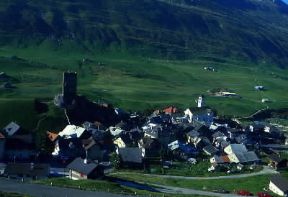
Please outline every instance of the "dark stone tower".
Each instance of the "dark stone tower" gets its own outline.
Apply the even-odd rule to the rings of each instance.
[[[63,75],[63,81],[62,92],[64,104],[65,106],[69,106],[73,104],[73,100],[76,98],[77,94],[77,73],[75,72],[64,72]]]

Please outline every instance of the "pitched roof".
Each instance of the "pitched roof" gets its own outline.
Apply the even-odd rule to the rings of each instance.
[[[81,137],[81,136],[84,132],[86,130],[85,128],[73,125],[67,125],[64,129],[64,130],[59,133],[59,136],[63,137],[64,136],[70,136],[67,138],[77,137],[77,138]]]
[[[9,123],[3,130],[9,135],[7,136],[11,136],[14,135],[20,128],[20,126],[14,122]]]
[[[85,164],[84,159],[83,159],[79,157],[77,158],[70,163],[67,167],[67,168],[80,173],[88,175],[94,171],[95,169],[96,167],[97,169],[98,164],[92,162],[90,163],[86,163]]]
[[[82,140],[82,144],[86,151],[87,150],[88,150],[96,144],[95,139],[94,141],[93,137],[90,137],[90,138]]]
[[[196,137],[197,137],[201,134],[197,131],[193,130],[189,132],[186,134],[186,135],[193,138]]]
[[[247,152],[246,146],[242,144],[231,144],[224,149],[225,153],[229,154],[234,153],[240,153]]]
[[[235,157],[237,158],[240,163],[245,163],[250,162],[259,161],[259,159],[255,152],[254,151],[251,151],[247,152],[239,152],[233,153],[228,155],[229,159]]]
[[[203,150],[204,151],[209,154],[213,155],[214,154],[218,151],[215,147],[211,145],[208,145],[204,147]]]
[[[285,192],[287,192],[288,190],[288,180],[282,177],[282,176],[277,175],[272,177],[271,177],[270,181],[275,185],[281,190]]]
[[[5,137],[1,132],[0,135],[0,139],[5,139]]]
[[[269,155],[268,154],[269,159],[275,162],[279,162],[278,163],[282,161],[280,160],[282,160],[280,156],[274,153]]]
[[[230,160],[228,156],[229,155],[224,155],[226,156],[221,156],[221,159],[224,161],[222,162],[229,163],[230,161]]]
[[[244,156],[246,160],[246,162],[259,161],[259,159],[255,152],[254,151],[250,151],[245,153],[244,152]]]
[[[119,147],[118,152],[124,162],[141,163],[142,163],[143,159],[142,153],[142,149],[138,148],[130,147],[126,147],[128,148],[120,148]]]
[[[218,131],[216,132],[211,136],[214,138],[225,137],[225,135],[221,132]]]
[[[22,174],[32,176],[48,176],[50,171],[49,168],[50,168],[49,164],[42,164],[24,163],[8,163],[5,169],[5,174],[12,175]]]
[[[221,164],[222,163],[230,163],[230,159],[229,159],[228,155],[219,156],[215,155],[214,157],[211,157],[215,159],[215,163]]]
[[[163,112],[169,114],[176,113],[177,112],[177,108],[172,106],[169,107],[164,109]]]

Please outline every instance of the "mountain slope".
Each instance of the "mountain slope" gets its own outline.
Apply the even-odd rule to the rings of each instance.
[[[273,1],[269,0],[216,0],[157,0],[64,0],[48,0],[44,1],[30,0],[3,0],[0,4],[0,42],[2,46],[11,45],[18,47],[34,46],[49,42],[55,48],[64,47],[66,42],[73,43],[76,48],[89,51],[96,50],[102,51],[106,50],[127,51],[134,54],[165,58],[194,59],[192,58],[207,59],[218,61],[224,61],[229,58],[260,63],[270,62],[283,67],[288,63],[288,6],[280,0]]]

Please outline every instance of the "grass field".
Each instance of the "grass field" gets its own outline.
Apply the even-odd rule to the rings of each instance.
[[[99,180],[84,180],[76,181],[64,178],[56,178],[52,179],[48,179],[37,181],[36,182],[36,183],[41,184],[51,185],[51,181],[53,184],[53,186],[63,187],[70,188],[80,189],[84,190],[97,191],[107,192],[120,194],[127,195],[135,195],[155,197],[164,197],[162,196],[164,195],[160,193],[150,192],[142,190],[132,189],[134,188],[128,188],[115,183]],[[173,195],[165,194],[164,196],[167,197],[193,197],[191,196],[198,197],[202,197],[199,195]]]
[[[287,79],[288,70],[283,70],[274,66],[269,67],[238,62],[231,60],[224,63],[218,63],[200,60],[180,61],[158,60],[128,55],[124,53],[87,53],[75,51],[68,53],[64,50],[52,51],[48,48],[17,48],[1,47],[0,52],[0,72],[5,72],[21,81],[16,84],[17,88],[13,90],[6,90],[0,89],[0,127],[6,124],[13,119],[29,129],[33,129],[40,117],[33,111],[32,104],[34,98],[47,98],[52,100],[54,96],[61,91],[62,72],[66,70],[78,71],[79,84],[78,93],[96,101],[106,101],[124,109],[134,111],[138,110],[153,109],[170,105],[175,105],[182,109],[195,105],[194,100],[201,94],[205,95],[206,104],[217,110],[220,115],[242,116],[251,114],[257,110],[268,107],[273,108],[279,108],[288,107],[287,93],[288,94]],[[226,88],[239,94],[243,98],[223,98],[210,96],[207,91],[218,88]],[[255,85],[264,85],[268,90],[261,92],[257,92],[253,89]],[[204,71],[203,66],[214,66],[218,72]],[[260,103],[262,98],[268,98],[273,102],[265,104]],[[83,58],[89,59],[88,63],[79,64]],[[10,58],[16,56],[21,59]],[[23,117],[23,113],[30,115]]]
[[[155,184],[166,185],[170,186],[194,189],[201,190],[206,190],[211,191],[217,189],[223,189],[227,190],[231,192],[242,189],[255,193],[263,191],[263,189],[268,187],[270,175],[264,175],[251,177],[247,178],[229,179],[204,180],[194,180],[174,179],[164,178],[144,176],[136,173],[135,174],[131,173],[125,174],[116,174],[112,176],[125,179],[132,181],[140,182],[150,184]],[[286,177],[288,176],[287,172],[283,172],[282,175]]]
[[[27,195],[23,195],[15,193],[9,193],[0,191],[0,197],[30,197]]]

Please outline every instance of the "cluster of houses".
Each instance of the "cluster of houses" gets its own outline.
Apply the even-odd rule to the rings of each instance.
[[[68,125],[60,132],[47,132],[47,136],[55,145],[52,156],[67,160],[83,158],[83,162],[90,163],[98,163],[110,161],[109,157],[112,153],[116,153],[119,157],[122,166],[131,167],[148,167],[150,162],[158,161],[159,164],[164,165],[165,161],[174,160],[186,161],[191,160],[201,160],[208,157],[212,166],[207,171],[212,171],[225,168],[229,170],[232,165],[236,165],[239,170],[248,165],[253,165],[261,163],[259,156],[260,152],[266,154],[270,160],[270,165],[276,169],[287,167],[287,160],[282,160],[276,151],[271,150],[267,145],[270,144],[285,144],[285,135],[275,127],[262,123],[255,122],[254,124],[244,127],[232,120],[226,120],[216,119],[213,111],[206,108],[202,108],[186,109],[183,113],[179,113],[175,107],[170,107],[163,110],[158,110],[149,116],[144,123],[136,124],[136,119],[140,119],[137,115],[133,114],[128,122],[121,122],[113,126],[107,127],[98,122],[94,123],[86,122],[82,126]]]
[[[60,131],[47,131],[47,139],[53,147],[48,161],[43,162],[39,157],[40,153],[36,151],[35,142],[31,133],[27,132],[13,121],[0,131],[0,159],[6,163],[4,171],[5,175],[19,175],[37,178],[48,176],[51,172],[51,165],[60,165],[69,171],[66,175],[75,180],[96,178],[110,172],[117,162],[117,167],[134,168],[149,168],[150,164],[156,163],[165,168],[170,168],[174,160],[186,162],[193,164],[205,160],[211,163],[207,171],[211,172],[223,169],[228,172],[235,168],[240,171],[245,167],[252,167],[262,162],[260,156],[264,154],[269,160],[269,165],[276,169],[287,169],[288,161],[279,155],[279,149],[287,147],[288,143],[287,136],[277,128],[266,123],[256,122],[247,126],[243,126],[237,121],[229,119],[218,119],[214,111],[204,106],[204,99],[201,95],[197,101],[197,107],[179,111],[176,107],[172,106],[165,109],[155,111],[147,117],[127,113],[122,110],[109,107],[101,106],[97,113],[90,113],[95,120],[78,121],[77,107],[69,112],[73,108],[81,103],[76,93],[76,73],[64,73],[63,94],[56,101],[57,106],[65,108],[69,124]],[[283,178],[273,178],[269,186],[272,191],[287,195],[287,188],[283,187]],[[92,106],[98,109],[94,103],[80,106]],[[102,118],[101,111],[105,111],[105,117],[111,118]],[[72,117],[77,120],[71,123]],[[65,82],[70,80],[70,84]]]

